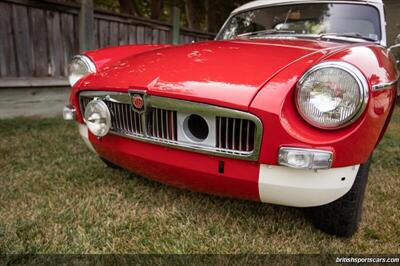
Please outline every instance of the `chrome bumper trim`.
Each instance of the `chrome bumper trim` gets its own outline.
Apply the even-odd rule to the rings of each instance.
[[[68,105],[63,108],[63,119],[67,121],[74,120],[76,119],[76,111],[75,107],[71,106],[73,105]]]

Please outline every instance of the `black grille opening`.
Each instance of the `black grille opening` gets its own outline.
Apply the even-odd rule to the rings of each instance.
[[[187,130],[191,133],[189,134],[193,135],[196,140],[203,141],[208,137],[209,133],[209,128],[207,123],[205,119],[199,115],[193,114],[187,118]]]

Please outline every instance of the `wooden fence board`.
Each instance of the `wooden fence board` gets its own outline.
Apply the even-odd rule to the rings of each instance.
[[[52,77],[57,77],[61,76],[61,70],[65,67],[61,66],[62,52],[60,48],[62,46],[61,37],[60,16],[58,12],[54,11],[47,11],[47,26],[49,42],[49,49],[50,73]]]
[[[17,71],[15,61],[15,55],[12,25],[11,9],[11,5],[6,3],[0,2],[0,76],[13,77],[17,77]]]
[[[63,33],[62,36],[63,50],[62,73],[63,77],[68,75],[68,64],[71,60],[73,56],[79,52],[79,51],[75,50],[74,43],[74,19],[73,15],[63,13],[65,14],[61,14],[61,29]]]
[[[124,45],[128,44],[128,39],[129,35],[128,30],[128,25],[125,23],[121,23],[120,22],[118,31],[119,37],[119,45]]]
[[[34,76],[39,77],[44,77],[48,75],[48,59],[47,32],[46,27],[45,12],[41,9],[35,8],[31,8],[30,12],[32,39],[32,45],[33,49],[32,54],[34,58]]]
[[[94,25],[93,23],[94,31],[94,38],[93,42],[94,47],[92,48],[97,49],[101,47],[99,41],[99,24],[97,19],[94,19]],[[77,25],[78,27],[78,24]]]
[[[128,27],[128,32],[129,36],[128,41],[129,44],[136,44],[137,42],[137,35],[136,37],[137,30],[136,26],[130,25]]]
[[[17,53],[16,52],[18,75],[24,77],[33,76],[33,62],[31,40],[28,18],[28,11],[27,7],[19,5],[14,5],[12,13],[15,19],[13,19],[13,25],[15,33],[15,45]]]
[[[159,34],[159,30],[155,29],[153,29],[152,32],[152,42],[153,44],[157,44],[160,43]]]
[[[168,35],[167,37],[167,32],[163,30],[161,31],[160,32],[160,43],[165,44],[169,42]]]
[[[118,26],[118,22],[110,22],[110,46],[114,46],[118,45],[118,38],[119,34],[118,33],[119,28]]]
[[[75,37],[74,46],[74,50],[78,52],[80,51],[80,49],[79,44],[80,46],[79,37],[80,32],[79,25],[79,14],[73,14],[74,26],[74,39]]]
[[[140,26],[138,26],[137,29],[137,40],[136,44],[141,44],[145,43],[144,32],[144,27]]]
[[[144,43],[148,44],[152,44],[153,42],[152,43],[153,37],[153,32],[151,28],[147,27],[145,27],[144,30]]]
[[[109,46],[110,36],[109,22],[104,20],[99,20],[99,47],[105,47]]]
[[[73,56],[79,52],[79,4],[73,3],[64,3],[54,0],[0,0],[0,79],[21,77],[28,78],[65,77],[67,73],[67,66]],[[96,9],[94,13],[94,27],[93,31],[94,49],[112,46],[130,44],[144,44],[171,43],[172,27],[170,23],[136,17],[131,15],[121,14]],[[210,34],[193,31],[182,28],[180,37],[183,42],[189,42],[195,39],[201,40],[210,39]]]

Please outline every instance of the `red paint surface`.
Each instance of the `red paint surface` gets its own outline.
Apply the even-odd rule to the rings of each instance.
[[[285,67],[300,58],[325,48],[324,52],[319,52],[321,57],[327,49],[332,49],[339,45],[327,42],[305,41],[300,42],[272,40],[268,42],[262,41],[241,41],[218,41],[198,43],[164,48],[137,54],[120,59],[117,51],[110,51],[109,58],[117,55],[117,59],[103,67],[98,74],[88,76],[80,86],[83,90],[111,90],[126,91],[131,88],[147,90],[148,94],[182,99],[212,104],[247,111],[250,103],[256,94],[268,80]],[[126,53],[126,48],[121,52]]]
[[[206,192],[258,200],[258,163],[272,164],[277,164],[278,149],[282,146],[304,147],[330,150],[334,152],[333,167],[341,167],[363,163],[367,160],[383,134],[394,106],[395,94],[395,87],[379,92],[369,92],[369,101],[365,112],[356,122],[349,126],[339,130],[326,131],[311,126],[302,119],[295,107],[294,100],[295,86],[300,77],[311,67],[319,62],[332,60],[337,61],[344,61],[357,67],[366,77],[370,86],[396,80],[398,75],[393,60],[382,47],[374,45],[356,44],[348,45],[318,41],[286,40],[261,40],[257,41],[230,41],[208,42],[172,47],[150,46],[128,46],[87,53],[98,65],[99,72],[83,79],[74,86],[70,100],[73,105],[78,106],[77,97],[81,90],[101,90],[126,91],[131,88],[147,90],[148,94],[200,102],[247,111],[256,115],[261,119],[264,127],[260,157],[257,163],[212,156],[158,146],[111,135],[104,137],[101,143],[91,136],[94,145],[100,155],[130,170],[163,182]],[[226,173],[222,175],[218,173],[218,158],[226,162]],[[78,121],[82,122],[81,113],[77,112]]]
[[[103,157],[131,171],[146,177],[182,188],[188,188],[197,191],[252,200],[259,200],[258,189],[258,183],[259,167],[258,163],[232,159],[214,157],[191,152],[173,149],[154,145],[109,134],[102,138],[101,142],[91,134],[88,135],[97,152]],[[223,160],[225,164],[225,172],[222,174],[218,173],[218,165],[220,160]]]
[[[364,113],[356,122],[349,126],[338,130],[321,130],[310,125],[301,118],[295,106],[295,99],[294,94],[297,81],[310,67],[316,63],[316,58],[308,57],[292,65],[270,80],[255,98],[250,108],[251,112],[262,118],[264,126],[263,138],[260,161],[269,164],[277,164],[277,156],[280,146],[287,146],[324,149],[334,152],[333,168],[359,164],[367,161],[380,138],[386,122],[392,111],[396,95],[395,87],[375,93],[370,91],[368,105]],[[352,64],[361,70],[367,78],[370,86],[395,80],[397,75],[392,63],[384,52],[383,48],[376,46],[367,47],[363,46],[353,46],[336,53],[330,54],[320,61],[339,60]]]
[[[170,46],[168,45],[157,45],[148,44],[144,45],[130,45],[118,46],[100,49],[86,52],[85,55],[91,58],[96,64],[97,69],[100,71],[109,64],[113,64],[129,56],[133,56],[133,55],[156,50],[162,48]]]

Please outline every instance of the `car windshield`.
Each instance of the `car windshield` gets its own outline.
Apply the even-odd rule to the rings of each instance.
[[[335,36],[338,37],[352,37],[372,41],[379,41],[381,38],[381,32],[379,11],[374,6],[355,4],[333,3],[321,3],[319,4],[300,4],[266,7],[247,11],[237,14],[230,18],[221,31],[217,38],[221,40],[240,38],[266,38],[278,35],[317,35],[321,37]]]

